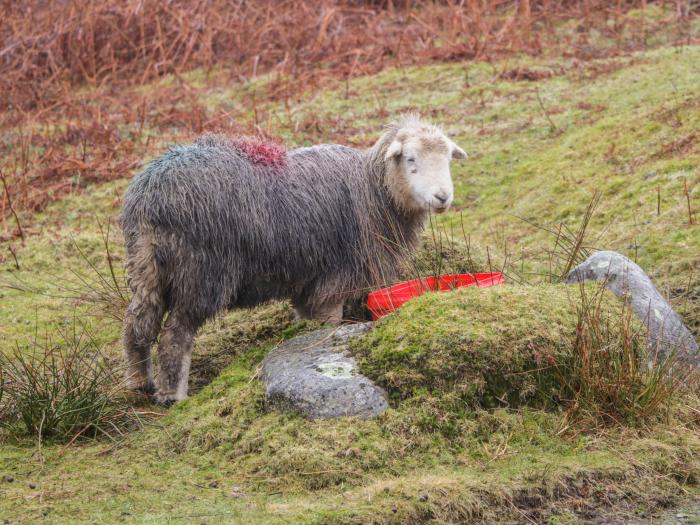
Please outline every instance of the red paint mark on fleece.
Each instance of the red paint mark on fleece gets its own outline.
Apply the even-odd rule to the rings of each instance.
[[[287,153],[286,149],[279,145],[271,142],[266,142],[262,140],[253,138],[238,139],[235,144],[236,148],[247,156],[251,162],[271,167],[280,168],[286,166],[287,162]]]

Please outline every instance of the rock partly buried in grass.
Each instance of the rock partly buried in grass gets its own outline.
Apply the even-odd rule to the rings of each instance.
[[[697,342],[681,319],[654,286],[651,280],[639,266],[625,256],[613,251],[599,251],[590,256],[586,261],[572,270],[567,277],[566,282],[572,284],[588,280],[603,281],[615,295],[626,299],[637,316],[649,329],[648,342],[653,356],[658,351],[662,357],[675,353],[677,358],[696,368],[700,367],[700,355]]]
[[[370,323],[342,326],[336,329],[324,329],[286,341],[272,350],[264,360],[262,368],[262,377],[265,387],[268,407],[278,410],[296,412],[313,419],[321,419],[348,416],[373,417],[383,412],[388,407],[384,391],[358,372],[356,361],[349,355],[347,346],[350,339],[368,330]]]

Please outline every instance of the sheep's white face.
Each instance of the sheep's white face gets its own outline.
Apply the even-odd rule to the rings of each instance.
[[[463,159],[467,157],[465,152],[434,127],[427,130],[419,129],[402,130],[388,148],[385,159],[387,163],[388,187],[398,205],[410,210],[423,210],[438,213],[446,211],[452,204],[454,189],[449,164],[451,159]]]

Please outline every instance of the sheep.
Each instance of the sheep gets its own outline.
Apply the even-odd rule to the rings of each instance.
[[[286,151],[281,147],[249,138],[206,135],[189,145],[173,146],[134,178],[126,191],[120,222],[126,243],[126,266],[132,297],[125,314],[123,338],[128,385],[167,405],[186,398],[193,339],[200,325],[226,309],[254,306],[270,300],[289,298],[298,317],[339,323],[345,300],[394,278],[403,258],[416,247],[428,213],[448,210],[453,199],[453,185],[448,161],[466,158],[466,153],[436,127],[409,115],[388,126],[375,144],[365,151],[331,143]],[[158,346],[159,368],[157,387],[152,378],[150,350],[162,329]]]

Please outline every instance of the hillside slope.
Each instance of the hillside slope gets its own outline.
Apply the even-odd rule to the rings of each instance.
[[[282,302],[246,312],[233,312],[206,326],[196,343],[192,398],[119,442],[80,442],[69,447],[0,435],[0,475],[11,475],[15,482],[0,482],[0,518],[29,523],[46,516],[54,523],[88,522],[165,523],[176,521],[267,523],[449,523],[461,520],[527,522],[552,516],[564,523],[603,518],[600,511],[613,505],[622,516],[672,505],[697,492],[700,465],[697,408],[684,401],[668,412],[666,419],[644,428],[619,428],[575,435],[561,432],[562,412],[543,403],[472,406],[453,420],[455,408],[442,398],[417,397],[413,406],[396,399],[390,413],[375,421],[308,422],[290,414],[265,414],[255,368],[272,344],[315,326],[293,322],[288,305]],[[589,227],[587,245],[621,251],[646,268],[695,332],[700,334],[700,91],[700,46],[687,46],[590,61],[523,58],[495,64],[465,63],[391,70],[301,98],[288,107],[281,102],[263,102],[253,110],[247,102],[270,78],[233,88],[214,73],[193,72],[187,78],[204,107],[225,109],[237,118],[268,122],[269,130],[295,146],[331,140],[366,146],[394,114],[415,110],[441,124],[472,157],[453,167],[456,190],[455,211],[438,217],[433,227],[463,245],[468,237],[480,266],[505,267],[513,281],[544,282],[562,266],[549,255],[555,237],[532,224],[556,230],[561,223],[576,231],[595,190],[602,198]],[[76,317],[115,363],[119,361],[119,303],[100,302],[98,269],[110,281],[100,227],[112,219],[111,247],[117,282],[123,283],[121,242],[113,222],[128,180],[120,179],[63,199],[27,221],[27,240],[3,261],[0,277],[0,346],[5,353],[34,336],[72,326]],[[426,330],[425,316],[447,328],[429,343],[437,354],[452,346],[465,318],[474,324],[474,334],[492,332],[493,296],[467,292],[450,296],[426,296],[387,321],[373,345],[384,345],[400,331],[416,338]],[[512,286],[497,315],[543,313],[515,326],[525,338],[549,331],[552,321],[573,327],[563,312],[576,301],[576,290]],[[366,353],[368,370],[401,378],[402,362]],[[428,234],[426,254],[436,250]],[[447,417],[430,422],[430,412]],[[545,336],[532,344],[548,345]],[[143,89],[159,90],[160,82]]]

